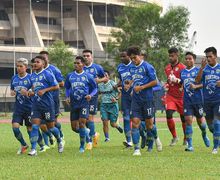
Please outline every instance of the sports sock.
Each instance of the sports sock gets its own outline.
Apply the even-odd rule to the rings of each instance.
[[[140,149],[139,146],[140,135],[139,128],[132,128],[132,138],[134,146],[135,151],[136,149]]]
[[[20,130],[19,128],[13,128],[14,135],[19,142],[20,142],[22,146],[26,146],[27,145]]]
[[[146,129],[145,122],[142,121],[139,128],[141,138],[142,137],[146,137]]]
[[[153,128],[151,130],[152,136],[153,134],[154,139],[157,139],[158,135],[157,134],[157,129],[156,125],[153,125]]]
[[[212,133],[214,132],[214,124],[212,123],[210,124],[208,124],[209,131]]]
[[[39,128],[39,125],[35,124],[32,125],[32,130],[30,135],[31,147],[32,145],[31,149],[36,149],[36,147],[39,135],[38,133],[39,131],[38,132]]]
[[[43,141],[43,139],[42,135],[40,131],[40,128],[38,131],[38,138],[37,142],[40,147],[43,147],[44,146]]]
[[[131,142],[131,134],[130,121],[129,117],[127,118],[124,117],[124,131],[126,139],[127,142]]]
[[[57,140],[58,144],[59,143],[61,142],[60,133],[58,129],[59,128],[54,127],[52,128],[49,129],[49,130],[54,136]]]
[[[186,134],[186,139],[188,143],[188,147],[192,147],[192,136],[193,132],[192,125],[186,125],[185,136]]]
[[[57,127],[60,132],[60,137],[63,138],[63,133],[61,128],[61,124],[58,122],[56,122],[55,125],[56,129]]]
[[[182,127],[184,135],[184,140],[186,140],[186,134],[185,136],[186,128],[186,123],[184,122],[182,122]]]
[[[148,149],[153,149],[154,136],[152,132],[153,132],[152,128],[151,130],[147,130],[147,139],[148,145]]]
[[[170,131],[174,139],[175,137],[176,139],[177,135],[175,127],[175,123],[173,119],[174,118],[169,118],[171,119],[167,119],[167,124]]]
[[[81,128],[79,129],[80,143],[80,148],[83,148],[84,149],[86,138],[86,132],[85,128]]]
[[[42,132],[42,134],[44,141],[45,145],[49,146],[49,142],[48,135],[44,132]]]
[[[202,133],[202,136],[206,136],[206,123],[201,123],[199,126],[200,129]]]
[[[109,133],[104,133],[105,137],[105,139],[109,139]]]
[[[90,142],[92,142],[92,138],[95,134],[95,125],[93,121],[88,121],[88,127],[90,130],[90,134],[89,132],[90,138]]]
[[[213,124],[214,124],[213,140],[214,145],[214,149],[217,149],[219,145],[220,135],[220,120],[214,120]]]

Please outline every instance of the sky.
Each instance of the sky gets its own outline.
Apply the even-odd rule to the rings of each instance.
[[[204,51],[207,47],[214,46],[220,53],[220,21],[219,17],[220,5],[220,0],[162,0],[163,6],[163,11],[165,12],[169,6],[170,5],[175,5],[173,6],[182,5],[186,7],[187,7],[190,12],[190,19],[191,25],[188,32],[190,40],[195,30],[197,33],[196,40],[197,42],[192,51],[198,55],[204,55]]]

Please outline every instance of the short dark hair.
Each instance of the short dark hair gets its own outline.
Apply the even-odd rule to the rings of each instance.
[[[48,51],[40,51],[39,55],[40,53],[40,55],[44,54],[49,55]]]
[[[85,64],[85,62],[86,62],[84,57],[80,56],[76,56],[75,59],[76,61],[76,59],[80,59],[83,64]]]
[[[193,56],[193,59],[196,60],[196,55],[194,53],[190,52],[187,52],[186,51],[185,56],[189,55]]]
[[[36,58],[32,58],[31,61],[31,63],[34,63],[35,59]]]
[[[40,59],[44,61],[46,64],[46,60],[43,56],[39,55],[33,58],[35,62],[35,59]]]
[[[140,55],[140,48],[137,46],[132,46],[128,48],[127,53],[128,56],[131,56],[132,54],[136,55]]]
[[[178,53],[179,52],[177,48],[173,47],[169,49],[168,52],[169,54],[174,53]]]
[[[104,70],[104,72],[110,76],[111,74],[108,70]]]
[[[209,48],[205,49],[204,53],[207,53],[212,52],[216,57],[217,55],[217,51],[215,47],[207,47]]]
[[[82,53],[91,53],[92,55],[92,51],[88,49],[85,49],[85,51],[84,49]]]

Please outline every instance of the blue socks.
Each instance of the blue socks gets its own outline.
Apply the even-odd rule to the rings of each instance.
[[[136,149],[140,149],[139,146],[140,135],[139,128],[132,128],[132,138],[134,146],[135,151]]]
[[[193,132],[192,125],[186,125],[185,136],[186,134],[186,139],[188,143],[188,147],[192,147],[192,136]]]
[[[109,133],[104,133],[105,137],[105,139],[109,139]]]
[[[89,130],[90,128],[90,134],[89,132],[90,137],[90,141],[92,141],[92,138],[95,134],[95,126],[94,122],[90,121],[88,121],[87,123]]]
[[[124,122],[124,131],[126,139],[127,142],[131,142],[131,132],[130,121],[130,117],[128,114],[126,117],[126,114],[123,118]]]
[[[19,142],[20,142],[22,146],[26,146],[27,145],[24,139],[23,138],[22,133],[21,133],[19,128],[13,128],[14,135]]]
[[[56,129],[57,127],[60,132],[60,137],[63,138],[63,134],[61,128],[61,124],[58,122],[56,122],[55,125]]]
[[[39,138],[39,133],[38,135],[39,129],[39,125],[33,124],[32,126],[32,130],[30,134],[31,148],[32,149],[36,149],[37,142]]]
[[[43,142],[43,138],[41,133],[40,130],[39,128],[38,133],[39,136],[37,141],[39,146],[42,147],[44,146]]]
[[[49,129],[49,130],[54,136],[57,140],[58,144],[59,143],[61,142],[60,133],[58,129],[59,128],[54,127],[52,128]]]
[[[48,135],[44,132],[42,132],[42,134],[44,141],[45,145],[49,146],[49,144]]]
[[[83,147],[85,146],[86,138],[86,129],[85,128],[81,128],[79,129],[80,143],[80,148],[86,149]]]
[[[199,125],[199,127],[202,133],[202,136],[206,136],[206,123],[203,123]]]
[[[213,124],[214,126],[213,138],[214,144],[214,149],[217,149],[219,145],[220,135],[220,120],[214,120]]]

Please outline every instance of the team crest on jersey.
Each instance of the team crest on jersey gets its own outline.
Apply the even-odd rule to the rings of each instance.
[[[214,74],[215,71],[213,70],[212,69],[211,74]]]
[[[90,69],[90,72],[93,73],[94,71],[94,69]]]
[[[140,74],[143,70],[141,69],[139,69]]]
[[[42,80],[43,78],[42,74],[40,77],[39,75],[39,80]]]
[[[195,72],[192,72],[192,76],[195,76]]]
[[[83,82],[84,80],[85,82],[85,77],[84,76],[81,78]]]
[[[24,80],[24,85],[27,85],[28,83],[28,81],[26,80]]]
[[[177,67],[176,66],[175,71],[178,71],[179,69],[179,67]]]

